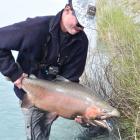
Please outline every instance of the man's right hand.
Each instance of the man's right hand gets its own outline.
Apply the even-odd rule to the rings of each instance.
[[[23,73],[20,78],[18,78],[15,82],[14,80],[14,85],[18,87],[20,90],[22,87],[22,80],[27,77],[29,76],[25,73]]]
[[[84,127],[89,127],[91,125],[89,124],[88,124],[85,118],[81,116],[77,116],[75,119],[76,122],[80,124]]]

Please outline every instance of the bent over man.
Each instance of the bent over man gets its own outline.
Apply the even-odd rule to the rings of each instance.
[[[58,74],[74,82],[79,82],[79,78],[82,74],[84,69],[86,60],[88,45],[88,40],[83,30],[84,27],[79,23],[76,17],[70,1],[70,3],[66,5],[64,9],[55,16],[48,16],[32,18],[29,18],[25,21],[8,26],[0,28],[0,71],[3,75],[8,77],[14,84],[14,90],[17,96],[21,101],[21,107],[25,116],[27,140],[48,140],[52,123],[57,118],[57,114],[52,113],[43,111],[32,105],[26,93],[22,89],[22,79],[32,74],[39,78],[49,80],[54,80]],[[16,62],[12,55],[11,50],[15,50],[18,51],[18,56]]]

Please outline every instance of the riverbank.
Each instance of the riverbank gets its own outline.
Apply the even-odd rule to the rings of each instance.
[[[120,130],[122,139],[129,140],[140,140],[140,126],[138,125],[140,122],[140,90],[139,86],[140,80],[140,62],[139,64],[140,58],[140,34],[139,11],[140,7],[139,1],[135,0],[134,1],[120,0],[114,1],[112,0],[108,1],[102,0],[97,1],[97,23],[98,37],[98,41],[103,44],[101,49],[99,45],[97,49],[107,51],[110,58],[108,65],[104,69],[105,76],[112,90],[111,96],[108,97],[111,102],[115,107],[119,109],[121,113],[120,124]],[[135,18],[137,18],[137,23],[135,19]],[[106,91],[103,86],[104,91]]]

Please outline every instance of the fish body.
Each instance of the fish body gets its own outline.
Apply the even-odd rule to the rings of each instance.
[[[113,107],[108,104],[108,103],[104,101],[99,97],[97,95],[93,94],[93,91],[88,88],[77,83],[72,82],[68,81],[62,81],[58,80],[50,81],[34,78],[28,77],[30,78],[24,78],[22,82],[22,87],[27,93],[34,105],[43,110],[56,113],[60,116],[69,119],[74,119],[78,116],[82,116],[87,122],[91,122],[96,123],[100,120],[104,120],[111,117],[119,117],[120,115],[118,111]]]

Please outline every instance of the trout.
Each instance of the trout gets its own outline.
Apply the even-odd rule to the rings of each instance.
[[[22,83],[22,87],[25,91],[32,102],[35,106],[45,111],[54,112],[60,116],[69,119],[74,119],[79,116],[81,116],[84,120],[86,122],[89,124],[95,125],[99,125],[102,127],[108,128],[108,126],[105,120],[112,117],[119,117],[120,113],[113,107],[106,102],[99,96],[94,94],[94,92],[90,89],[84,86],[77,83],[66,80],[62,80],[62,78],[59,78],[56,80],[51,81],[39,79],[34,77],[28,77],[23,79]]]

